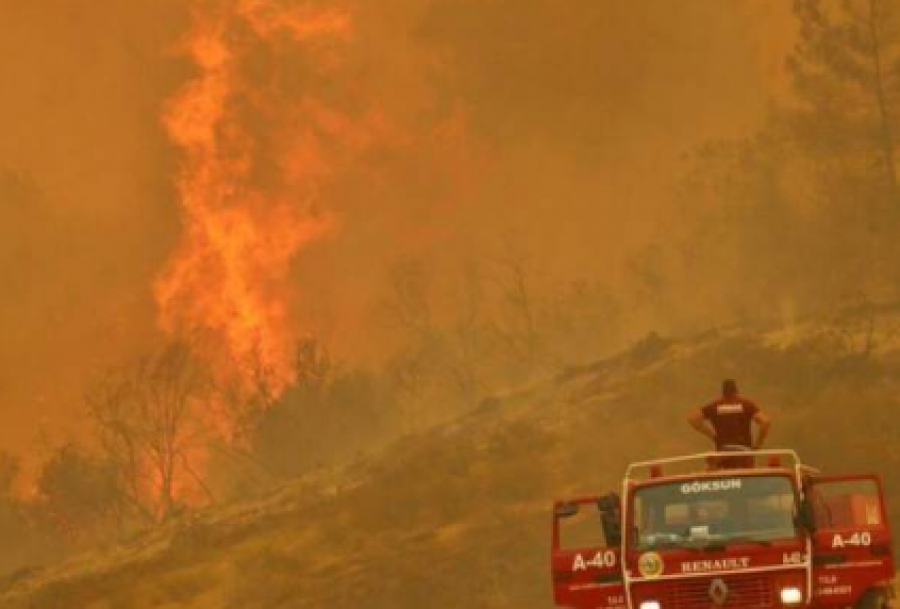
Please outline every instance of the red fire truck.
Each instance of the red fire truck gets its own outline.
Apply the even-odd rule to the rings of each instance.
[[[874,475],[826,476],[801,462],[793,450],[768,450],[749,453],[710,453],[632,464],[627,469],[621,493],[556,502],[554,506],[551,552],[553,594],[556,606],[577,609],[765,609],[779,607],[854,607],[870,609],[889,606],[893,599],[894,560],[880,477]]]

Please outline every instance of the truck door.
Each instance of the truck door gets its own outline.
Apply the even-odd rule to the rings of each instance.
[[[622,608],[625,604],[619,537],[620,519],[618,497],[611,495],[603,498],[593,497],[557,502],[554,506],[551,548],[551,564],[554,601],[557,606],[575,609]]]
[[[807,487],[806,498],[816,527],[813,535],[814,595],[819,604],[848,606],[859,602],[867,592],[876,591],[894,577],[891,535],[886,515],[881,479],[876,476],[846,476],[812,479]]]

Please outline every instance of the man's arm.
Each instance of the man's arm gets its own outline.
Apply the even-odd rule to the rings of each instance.
[[[716,435],[713,429],[707,422],[702,409],[698,409],[692,412],[688,417],[688,423],[697,431],[711,440],[716,441]]]
[[[757,424],[758,428],[757,436],[753,448],[755,450],[761,449],[767,437],[771,426],[771,422],[770,418],[760,411],[757,411],[752,420]]]

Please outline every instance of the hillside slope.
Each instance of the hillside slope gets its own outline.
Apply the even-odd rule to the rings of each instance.
[[[83,557],[56,568],[24,574],[7,584],[0,606],[13,609],[272,608],[544,608],[551,605],[546,561],[550,502],[554,497],[601,492],[615,485],[627,461],[706,448],[703,440],[689,432],[683,421],[687,409],[712,396],[721,377],[734,376],[776,418],[772,444],[797,446],[809,460],[840,469],[873,466],[885,473],[897,471],[897,428],[892,416],[900,395],[895,377],[900,355],[886,343],[862,353],[843,347],[821,332],[766,334],[750,330],[731,330],[677,342],[651,337],[617,357],[568,371],[543,384],[487,402],[470,415],[447,426],[406,439],[344,471],[321,473],[287,484],[264,497],[210,509],[163,528],[113,552]],[[845,417],[850,399],[859,416]]]

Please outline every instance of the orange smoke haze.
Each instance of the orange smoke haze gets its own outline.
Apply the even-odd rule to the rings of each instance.
[[[787,2],[692,0],[534,2],[434,0],[183,0],[129,0],[0,2],[0,79],[9,84],[0,101],[0,272],[5,298],[0,301],[0,448],[31,455],[41,422],[58,436],[81,424],[83,389],[106,368],[138,355],[168,336],[188,340],[226,380],[245,384],[253,366],[261,367],[278,390],[291,382],[294,341],[308,334],[323,337],[342,358],[375,358],[384,349],[368,334],[369,312],[383,288],[387,266],[402,256],[487,259],[510,236],[538,254],[547,277],[568,277],[592,269],[615,280],[618,265],[651,238],[654,220],[675,217],[668,195],[685,151],[708,139],[746,134],[761,120],[770,93],[784,87],[780,60],[792,29]]]

